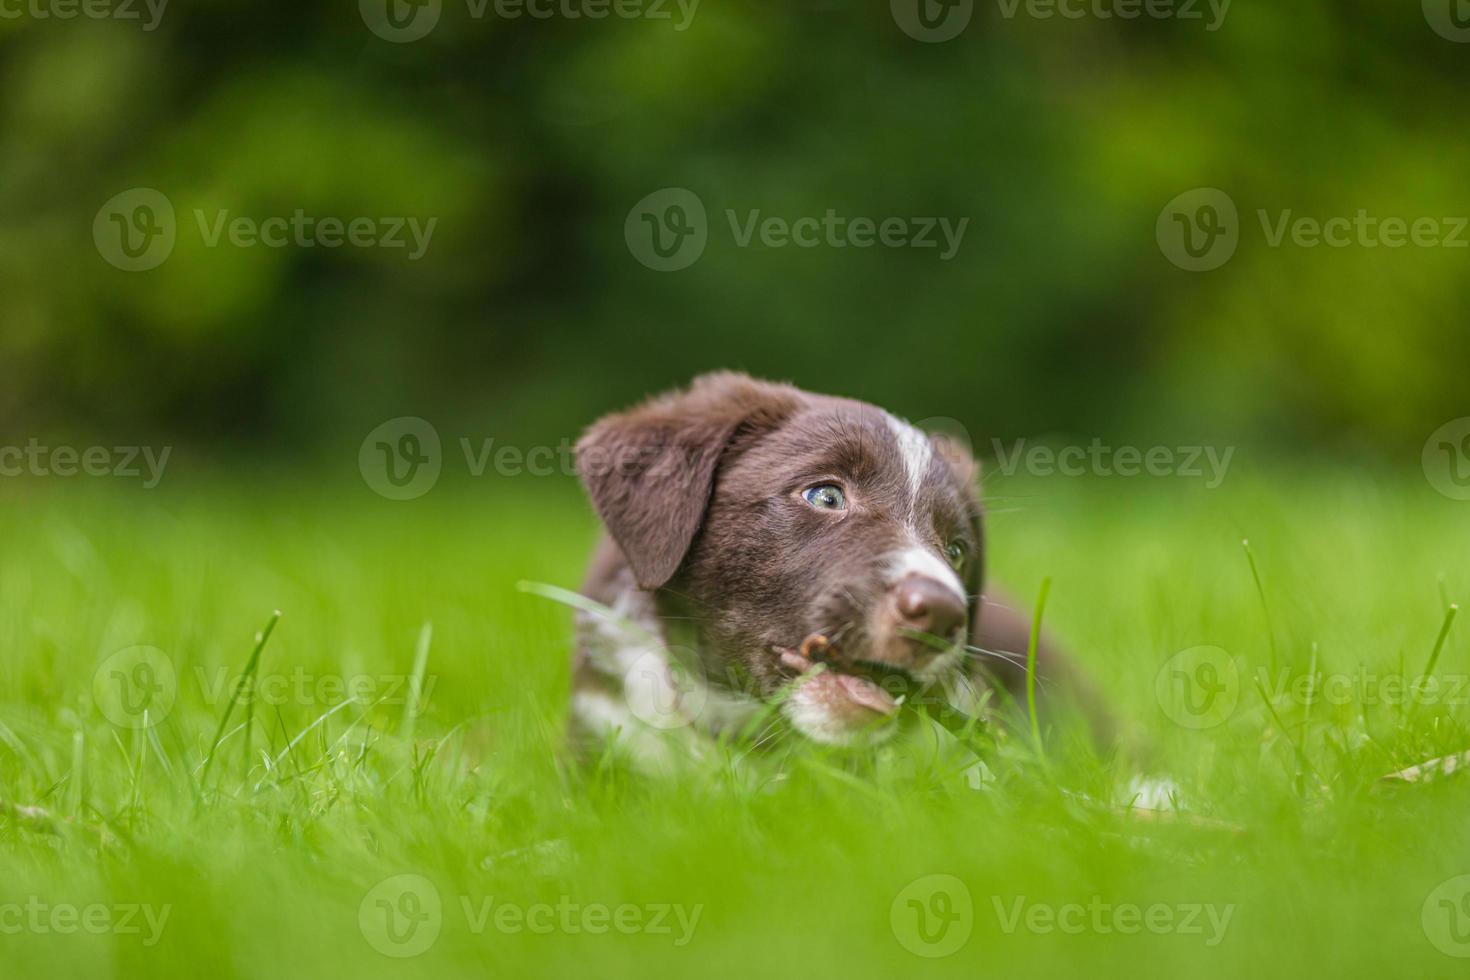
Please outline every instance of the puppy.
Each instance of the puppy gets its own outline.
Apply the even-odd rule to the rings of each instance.
[[[578,473],[607,531],[596,551],[582,593],[594,602],[578,612],[570,730],[581,747],[619,738],[647,758],[665,755],[670,731],[689,741],[783,723],[814,742],[843,746],[874,744],[893,735],[901,704],[881,679],[896,676],[912,682],[909,691],[935,691],[973,711],[987,685],[1023,692],[1030,623],[1010,605],[984,599],[984,535],[977,466],[963,446],[921,431],[875,406],[729,373],[701,375],[689,387],[597,421],[577,444]],[[1088,683],[1043,641],[1038,648],[1039,690],[1071,693],[1095,717],[1099,735],[1107,736]]]

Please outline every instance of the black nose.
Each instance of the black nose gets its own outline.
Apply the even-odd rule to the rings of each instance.
[[[897,585],[897,599],[898,611],[905,621],[904,626],[949,640],[964,622],[966,610],[961,598],[950,588],[934,579],[918,575],[909,575]]]

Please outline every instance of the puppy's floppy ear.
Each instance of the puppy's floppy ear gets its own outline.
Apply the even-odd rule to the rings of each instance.
[[[688,390],[663,395],[633,409],[602,418],[585,433],[577,445],[577,468],[594,506],[627,559],[641,589],[656,589],[667,583],[678,570],[703,521],[709,503],[717,467],[723,455],[738,439],[774,428],[800,406],[802,394],[791,386],[759,381],[742,374],[723,372],[697,377]]]

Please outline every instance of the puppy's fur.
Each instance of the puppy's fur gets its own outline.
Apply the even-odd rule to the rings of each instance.
[[[977,487],[978,467],[963,446],[928,435],[872,405],[730,373],[717,373],[594,424],[578,444],[578,472],[608,532],[596,551],[583,592],[615,613],[579,612],[571,729],[580,744],[616,736],[655,756],[667,750],[658,730],[696,739],[748,724],[768,698],[782,697],[780,717],[800,734],[827,744],[866,744],[890,736],[898,713],[892,697],[859,670],[811,669],[809,637],[841,654],[840,663],[879,666],[975,709],[975,692],[992,683],[1023,691],[1029,622],[1009,604],[984,598],[983,514]],[[1041,690],[1096,703],[1084,679],[1043,641],[1037,654]]]

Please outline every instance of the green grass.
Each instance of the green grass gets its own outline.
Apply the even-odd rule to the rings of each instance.
[[[1470,747],[1470,706],[1433,696],[1417,707],[1384,692],[1306,705],[1278,683],[1309,673],[1419,676],[1431,662],[1450,603],[1470,599],[1470,507],[1440,498],[1424,482],[1385,484],[1354,476],[1281,473],[1205,491],[1179,480],[993,482],[992,577],[1029,604],[1049,577],[1048,626],[1073,647],[1182,793],[1187,819],[1146,821],[1102,801],[1136,763],[1014,750],[989,760],[993,780],[975,789],[969,755],[932,729],[869,757],[851,758],[784,743],[775,754],[652,781],[611,763],[589,773],[564,770],[554,757],[567,690],[569,611],[514,587],[524,579],[574,587],[596,530],[575,489],[560,482],[443,486],[416,502],[385,502],[358,484],[178,481],[151,492],[37,482],[0,484],[0,976],[281,977],[795,975],[1104,976],[1458,976],[1465,964],[1435,948],[1420,919],[1433,888],[1470,870],[1470,780],[1386,786],[1381,775]],[[1172,723],[1155,694],[1155,675],[1173,654],[1202,644],[1223,648],[1239,670],[1238,707],[1221,725],[1197,731]],[[94,700],[94,675],[107,657],[141,643],[161,650],[177,674],[173,707],[148,730],[114,726]],[[673,934],[501,931],[495,907],[564,903],[585,907],[679,905],[700,915],[686,943]],[[1229,908],[1228,927],[1213,945],[1207,910],[1196,919],[1206,934],[1100,932],[1090,909],[1077,932],[1006,927],[1019,899],[1022,909],[1080,904]],[[973,932],[957,953],[933,960],[908,952],[890,923],[891,906],[912,943],[909,883],[935,873],[957,877],[973,901]],[[422,875],[442,900],[437,941],[415,958],[387,958],[370,941],[382,880]],[[17,905],[169,907],[159,936],[14,928]],[[1470,674],[1470,625],[1461,620],[1444,637],[1433,673],[1449,680]],[[274,610],[282,611],[253,671],[270,697],[229,701]],[[346,707],[326,683],[357,676],[384,679]],[[424,696],[421,712],[401,702],[417,662]],[[1435,897],[1431,916],[1470,921]],[[491,924],[474,928],[487,899]]]

